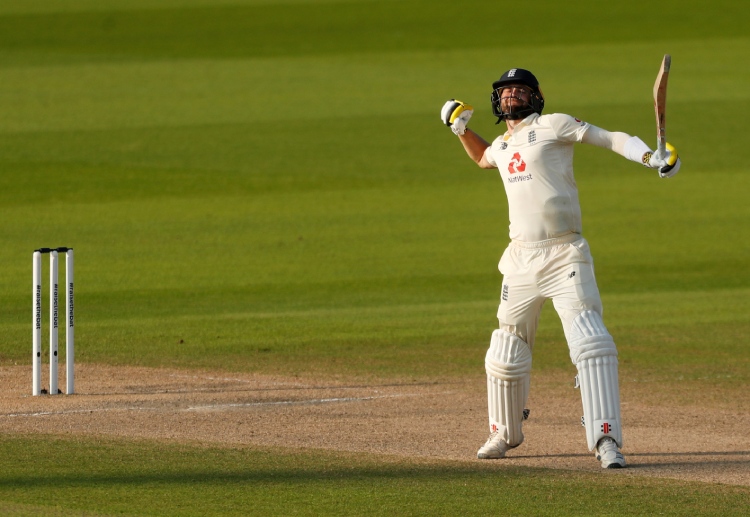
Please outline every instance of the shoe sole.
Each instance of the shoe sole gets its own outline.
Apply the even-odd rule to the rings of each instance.
[[[502,459],[506,457],[507,450],[498,455],[491,455],[488,453],[484,453],[478,452],[477,455],[477,459]],[[508,450],[518,447],[518,445],[514,445],[516,446],[510,446],[509,445]]]
[[[493,456],[486,454],[477,454],[477,459],[489,460],[498,459],[502,459],[506,456],[505,455],[497,456]]]
[[[602,468],[612,469],[625,468],[626,464],[624,458],[623,458],[621,463],[617,461],[613,461],[610,463],[606,465],[602,463]],[[597,454],[596,459],[601,462],[601,456]]]

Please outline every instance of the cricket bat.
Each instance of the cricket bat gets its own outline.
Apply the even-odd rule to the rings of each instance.
[[[671,56],[665,53],[653,89],[654,105],[656,118],[657,134],[657,147],[663,154],[666,146],[666,129],[665,125],[666,105],[667,84],[671,63]]]

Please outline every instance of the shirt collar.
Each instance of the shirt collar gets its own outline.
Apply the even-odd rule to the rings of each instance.
[[[537,113],[532,113],[521,121],[517,126],[516,124],[513,135],[522,129],[527,126],[532,124],[540,115]],[[512,136],[508,130],[505,134],[503,139],[508,140]]]

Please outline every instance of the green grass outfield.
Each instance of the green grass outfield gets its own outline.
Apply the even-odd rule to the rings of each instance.
[[[177,515],[194,516],[217,515],[330,515],[351,516],[486,515],[490,514],[515,515],[730,515],[747,504],[748,492],[745,488],[622,476],[612,472],[593,474],[529,468],[496,468],[496,464],[430,462],[400,458],[271,449],[220,449],[147,442],[45,440],[32,443],[25,439],[2,439],[0,483],[4,496],[0,503],[0,514],[29,516],[48,515]],[[31,465],[28,456],[39,458]]]
[[[493,329],[500,278],[495,265],[507,241],[507,207],[497,173],[474,167],[438,116],[444,101],[455,96],[476,106],[471,126],[490,140],[498,130],[489,108],[490,83],[509,67],[527,67],[539,76],[547,101],[545,112],[566,112],[605,128],[655,139],[651,91],[662,54],[672,53],[666,132],[683,157],[683,171],[670,181],[606,151],[580,146],[575,157],[587,238],[591,244],[605,306],[605,321],[619,344],[622,379],[691,380],[691,389],[718,388],[739,398],[750,380],[750,272],[750,158],[745,123],[750,117],[749,48],[742,4],[725,0],[637,1],[611,7],[590,0],[566,4],[545,0],[521,8],[490,2],[318,0],[30,0],[0,3],[0,299],[0,365],[30,363],[31,251],[41,246],[72,245],[76,251],[77,361],[94,363],[216,369],[295,375],[426,379],[483,376],[483,355]],[[305,451],[301,463],[290,451],[201,449],[154,443],[58,441],[67,462],[57,471],[32,449],[37,437],[3,436],[0,513],[37,514],[41,504],[96,514],[231,514],[260,497],[258,514],[385,513],[484,514],[474,496],[506,502],[517,514],[665,513],[726,513],[749,501],[749,491],[696,484],[522,470],[493,471],[470,464],[411,465],[373,456],[359,459]],[[549,306],[544,313],[534,358],[536,370],[571,368],[557,319]],[[598,494],[622,487],[612,508],[601,508]],[[60,488],[60,503],[41,494],[53,477]],[[158,494],[181,494],[180,503],[164,505]],[[118,497],[104,497],[101,486],[111,487]],[[666,506],[677,497],[685,507]],[[259,486],[279,497],[261,496]]]

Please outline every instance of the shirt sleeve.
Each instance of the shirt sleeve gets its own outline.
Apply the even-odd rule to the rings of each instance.
[[[590,125],[583,138],[582,142],[611,150],[627,158],[632,161],[645,164],[644,159],[645,154],[651,152],[650,148],[639,138],[622,132],[611,132],[600,128],[596,126]]]
[[[549,124],[560,141],[573,143],[582,141],[584,135],[589,127],[588,123],[581,120],[565,114],[553,114],[547,115]]]
[[[486,148],[484,152],[484,156],[487,162],[491,165],[497,168],[497,164],[494,158],[492,150],[492,145],[490,145],[490,146]]]

